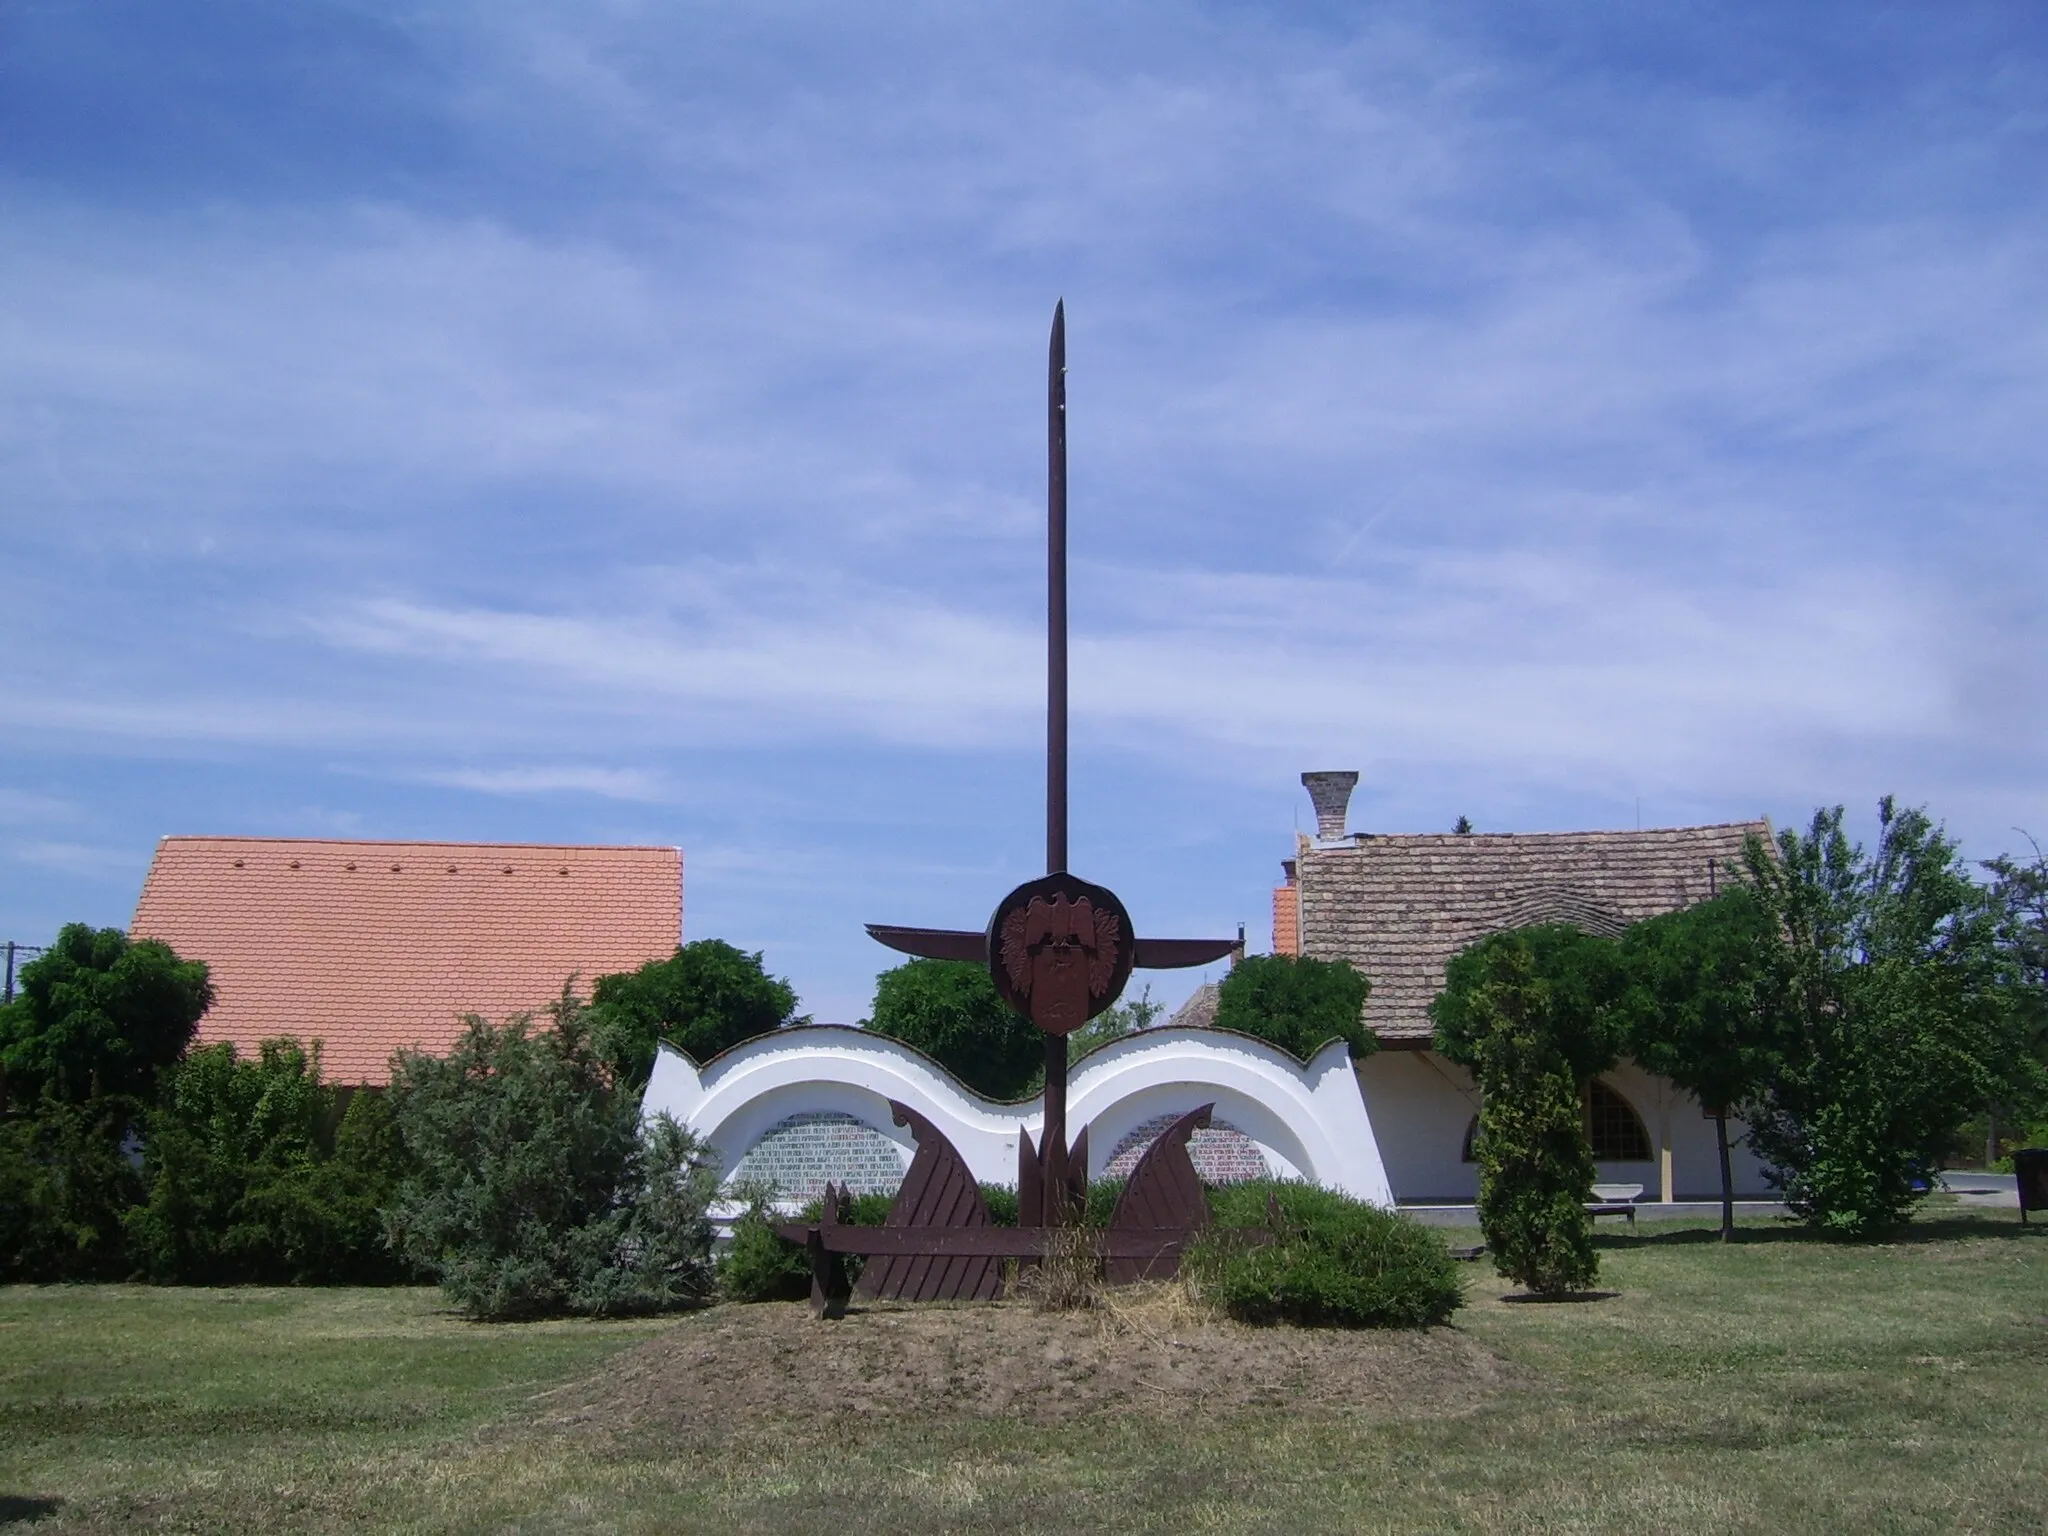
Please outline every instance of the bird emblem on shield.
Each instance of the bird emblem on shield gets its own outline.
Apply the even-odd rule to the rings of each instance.
[[[1048,1034],[1068,1035],[1114,1001],[1130,971],[1132,958],[1127,916],[1112,893],[1063,875],[1032,882],[1012,894],[998,910],[992,947],[998,988],[1012,1005]]]

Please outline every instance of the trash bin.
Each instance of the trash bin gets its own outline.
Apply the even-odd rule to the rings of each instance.
[[[2048,1148],[2027,1148],[2014,1151],[2013,1158],[2019,1202],[2023,1222],[2027,1221],[2029,1211],[2048,1210]]]

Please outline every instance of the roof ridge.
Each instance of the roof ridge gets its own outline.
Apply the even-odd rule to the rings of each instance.
[[[1378,842],[1430,840],[1462,845],[1483,841],[1586,838],[1591,837],[1637,837],[1661,834],[1715,832],[1768,827],[1768,818],[1758,817],[1740,821],[1661,827],[1554,830],[1522,832],[1478,831],[1459,833],[1442,831],[1357,833],[1347,834],[1343,840],[1311,840],[1310,845],[1315,852],[1341,851],[1345,846],[1361,846]]]
[[[254,844],[281,846],[353,847],[357,848],[432,847],[494,849],[543,849],[551,851],[636,852],[681,852],[681,844],[593,844],[526,842],[502,842],[450,839],[360,839],[198,834],[165,834],[159,840],[160,845],[179,843]]]

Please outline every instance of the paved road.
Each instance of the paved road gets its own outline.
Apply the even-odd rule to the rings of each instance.
[[[2017,1176],[2011,1173],[1946,1171],[1937,1176],[1939,1187],[1966,1205],[2018,1209]]]
[[[1938,1189],[1966,1206],[2013,1209],[2019,1207],[2015,1174],[1950,1171],[1938,1175]],[[1719,1201],[1683,1201],[1670,1204],[1638,1200],[1635,1204],[1639,1220],[1698,1219],[1719,1220]],[[1476,1208],[1470,1204],[1402,1205],[1401,1212],[1428,1226],[1477,1226]],[[1739,1220],[1787,1216],[1791,1213],[1783,1203],[1737,1199],[1734,1209]]]
[[[1705,1202],[1634,1202],[1638,1220],[1703,1219],[1718,1221],[1721,1209],[1720,1201]],[[1403,1205],[1400,1212],[1425,1225],[1442,1226],[1478,1226],[1476,1206],[1465,1205]],[[1739,1220],[1789,1216],[1789,1209],[1780,1202],[1737,1200],[1734,1209]],[[1611,1221],[1597,1223],[1605,1229]]]

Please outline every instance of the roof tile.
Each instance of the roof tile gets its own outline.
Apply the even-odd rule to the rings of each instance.
[[[323,1074],[337,1082],[383,1084],[399,1046],[444,1053],[454,1045],[466,1013],[495,1019],[546,1005],[573,973],[582,982],[668,955],[681,940],[683,856],[678,848],[375,842],[244,838],[167,837],[159,844],[130,930],[208,963],[217,1001],[201,1022],[196,1044],[233,1041],[244,1054],[277,1036],[321,1037]]]

